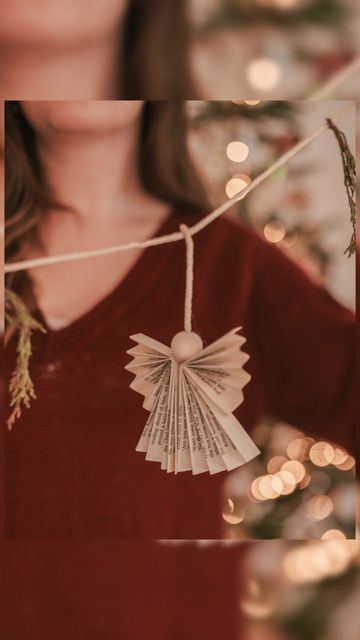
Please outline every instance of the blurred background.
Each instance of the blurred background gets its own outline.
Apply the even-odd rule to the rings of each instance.
[[[355,283],[354,260],[344,260],[344,251],[351,235],[347,197],[344,189],[341,159],[333,133],[326,132],[262,185],[251,193],[232,212],[244,223],[252,226],[269,241],[274,243],[301,264],[312,277],[328,286],[333,294],[345,305],[355,308]],[[190,142],[196,164],[205,182],[213,205],[218,205],[239,191],[284,153],[323,124],[327,118],[352,104],[342,101],[255,101],[203,101],[189,102],[188,107],[192,124]],[[355,154],[355,105],[337,124],[347,137],[350,148]]]
[[[359,599],[360,595],[360,542],[355,537],[355,513],[358,494],[355,481],[355,460],[349,453],[329,442],[318,442],[293,427],[268,418],[257,428],[256,439],[263,451],[262,456],[241,470],[229,475],[224,487],[223,516],[227,544],[237,544],[238,540],[260,539],[250,544],[244,564],[239,565],[239,615],[241,622],[241,638],[253,640],[354,640],[360,633]],[[340,156],[333,134],[327,132],[280,171],[251,193],[232,210],[233,214],[283,251],[313,278],[327,287],[340,302],[350,308],[355,309],[355,259],[344,256],[351,231],[348,204],[344,188]],[[317,128],[325,119],[345,106],[340,101],[303,102],[249,100],[240,101],[189,103],[192,120],[191,143],[198,166],[208,186],[214,206],[242,188],[301,138]],[[350,148],[355,152],[356,120],[354,109],[337,123],[346,135]],[[274,477],[279,477],[282,481],[278,488]],[[203,540],[202,545],[212,544]]]
[[[189,0],[189,11],[193,34],[192,65],[201,96],[205,98],[222,99],[226,96],[271,99],[305,99],[315,94],[325,83],[359,55],[359,40],[360,12],[358,0]],[[330,89],[326,97],[357,99],[360,95],[360,74],[355,78],[349,79],[335,92]]]
[[[239,602],[239,614],[247,620],[244,636],[246,640],[354,640],[359,637],[360,631],[359,599],[360,595],[360,541],[330,539],[325,541],[292,542],[270,541],[253,544],[247,559],[247,567],[245,592]],[[240,578],[244,585],[244,571],[242,567]]]
[[[262,452],[261,456],[228,476],[224,485],[223,521],[225,538],[235,540],[258,539],[288,539],[355,538],[355,459],[335,443],[317,441],[290,425],[281,423],[269,416],[258,426],[254,438]],[[284,252],[317,282],[329,289],[334,297],[351,309],[355,309],[355,256],[344,255],[352,230],[348,200],[345,189],[341,157],[334,134],[327,131],[234,207],[231,214],[256,230],[265,240]],[[196,163],[205,181],[214,207],[237,193],[299,140],[317,129],[324,121],[348,105],[354,107],[336,123],[345,134],[354,154],[356,143],[355,103],[341,101],[244,101],[198,102],[188,104],[191,123],[190,143]]]

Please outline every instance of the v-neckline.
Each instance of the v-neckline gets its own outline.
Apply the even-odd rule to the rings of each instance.
[[[108,315],[108,310],[113,307],[112,302],[116,299],[118,308],[121,315],[135,302],[138,291],[141,296],[143,291],[156,279],[163,267],[163,262],[167,256],[167,252],[163,250],[159,253],[160,259],[156,261],[155,266],[151,254],[157,248],[149,247],[143,250],[127,272],[113,289],[87,311],[73,321],[58,329],[54,329],[48,325],[45,317],[35,299],[35,309],[32,315],[42,324],[51,340],[52,344],[58,343],[60,344],[67,340],[78,339],[90,325],[93,329],[95,319],[100,320]],[[152,235],[146,239],[152,239],[175,230],[179,223],[177,208],[172,208],[161,222]]]

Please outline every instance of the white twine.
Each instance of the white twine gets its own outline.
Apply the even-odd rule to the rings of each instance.
[[[180,231],[185,241],[186,247],[186,284],[185,293],[184,316],[184,328],[186,332],[192,332],[192,308],[193,292],[194,270],[194,243],[188,226],[184,224],[180,224]]]
[[[4,268],[4,272],[9,273],[38,267],[94,257],[98,257],[118,252],[141,248],[146,248],[183,240],[184,237],[182,231],[172,233],[157,237],[144,241],[136,241],[121,245],[117,245],[100,249],[49,256],[31,259],[10,263],[5,263]],[[329,124],[325,123],[285,153],[278,160],[262,173],[257,176],[248,186],[213,211],[202,218],[199,222],[188,228],[189,235],[193,236],[202,230],[237,203],[243,199],[252,191],[302,150],[310,144],[329,128]],[[337,121],[347,113],[355,108],[355,103],[352,102],[330,117],[333,122]]]

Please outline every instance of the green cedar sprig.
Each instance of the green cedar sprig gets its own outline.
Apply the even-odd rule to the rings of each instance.
[[[352,233],[350,242],[344,253],[349,257],[356,253],[356,163],[355,158],[350,149],[345,135],[334,123],[330,118],[327,118],[327,123],[329,127],[333,132],[337,140],[340,149],[344,175],[344,181],[350,208],[350,217],[352,228]]]
[[[16,364],[11,376],[9,384],[11,414],[7,420],[7,426],[11,430],[17,418],[20,418],[23,407],[29,408],[31,400],[36,398],[35,388],[30,375],[29,364],[32,353],[31,337],[33,331],[38,330],[45,333],[46,329],[35,319],[31,315],[25,304],[19,296],[13,290],[5,289],[5,318],[8,326],[11,327],[18,332],[17,353]]]

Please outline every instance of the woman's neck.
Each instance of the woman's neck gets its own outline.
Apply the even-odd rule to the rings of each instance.
[[[87,43],[78,47],[60,47],[48,45],[40,46],[4,43],[0,47],[0,82],[2,99],[43,100],[68,100],[111,99],[117,97],[119,82],[119,49],[118,34],[114,33],[113,37],[109,36],[100,41]]]
[[[104,133],[60,133],[48,138],[39,140],[37,147],[41,165],[43,166],[46,180],[57,200],[77,212],[78,216],[86,218],[99,212],[111,211],[113,207],[129,200],[141,191],[137,173],[137,127],[133,126],[123,131],[108,131]]]
[[[54,135],[37,143],[42,166],[46,168],[46,176],[55,196],[74,210],[50,209],[41,219],[39,231],[41,245],[25,247],[25,256],[34,257],[44,252],[51,255],[113,245],[151,237],[168,213],[168,205],[157,200],[145,192],[138,177],[138,125],[124,127],[124,130],[100,134],[73,134]],[[54,329],[61,328],[85,314],[116,288],[141,255],[141,250],[110,254],[95,261],[90,259],[37,268],[30,272],[36,298],[44,316],[51,322]]]
[[[141,225],[147,220],[161,218],[166,213],[168,206],[146,193],[139,178],[138,159],[138,147],[139,125],[137,121],[123,129],[96,133],[60,133],[38,141],[38,151],[41,164],[45,169],[45,178],[56,200],[68,207],[70,216],[76,225],[88,228],[94,228],[105,225]],[[50,219],[62,220],[67,212],[55,210],[50,213]]]

